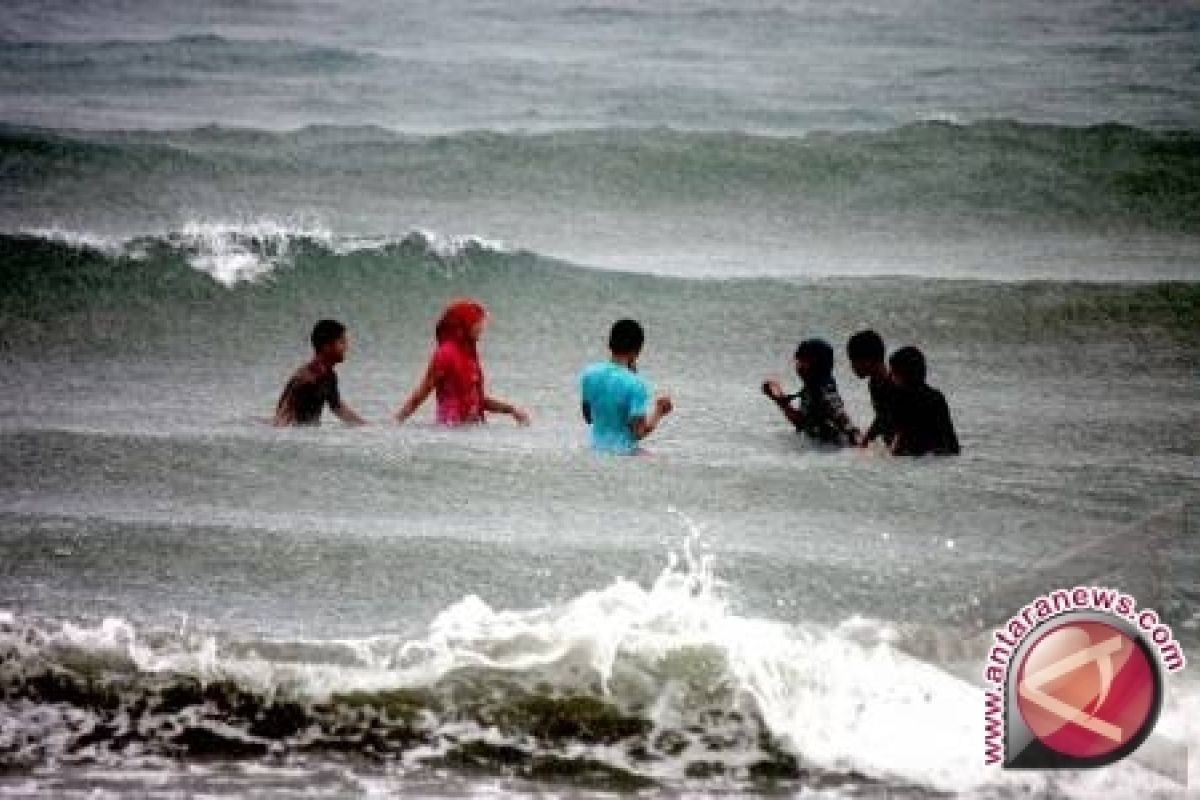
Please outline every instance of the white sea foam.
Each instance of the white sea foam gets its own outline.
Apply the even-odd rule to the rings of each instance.
[[[268,220],[261,220],[248,224],[204,223],[190,223],[168,237],[168,241],[188,253],[188,261],[194,267],[226,285],[255,280],[290,262],[295,241],[304,239],[328,245],[332,242],[332,235],[323,228],[300,227]]]
[[[0,649],[22,653],[9,666],[38,658],[93,675],[99,670],[191,675],[204,681],[229,680],[259,692],[285,691],[321,700],[336,692],[430,687],[463,670],[497,671],[529,686],[549,686],[562,693],[597,691],[617,704],[647,708],[658,728],[674,727],[701,699],[724,693],[735,708],[758,713],[777,740],[809,766],[957,793],[1022,793],[1053,790],[1080,797],[1123,792],[1139,786],[1168,797],[1175,786],[1131,762],[1093,773],[1055,775],[1052,785],[1048,773],[1004,772],[982,764],[981,690],[932,665],[905,654],[880,637],[853,638],[865,623],[850,620],[837,631],[741,615],[733,610],[710,555],[700,555],[695,531],[649,588],[621,578],[562,604],[526,610],[496,610],[474,595],[466,597],[439,613],[421,638],[377,637],[342,641],[219,643],[213,636],[143,637],[123,620],[109,619],[92,628],[64,622],[58,630],[35,633],[12,614],[0,617]],[[1169,706],[1163,728],[1178,736],[1194,736],[1196,727],[1184,719],[1195,707],[1194,696]],[[460,722],[455,741],[495,738],[496,731]],[[642,767],[661,779],[679,778],[679,763]],[[753,755],[729,751],[721,756],[734,767]],[[28,708],[14,725],[32,724]],[[41,735],[29,728],[22,736]]]
[[[430,257],[445,261],[452,261],[477,252],[507,253],[512,249],[503,242],[478,235],[444,233],[419,228],[401,236],[335,234],[325,227],[311,222],[261,218],[243,222],[213,221],[191,221],[176,230],[160,234],[111,235],[56,227],[23,229],[19,233],[80,248],[95,250],[111,257],[145,259],[152,244],[163,244],[182,253],[192,267],[226,286],[259,280],[292,264],[301,243],[316,245],[338,256],[375,251],[388,247],[407,245],[423,249]]]
[[[20,235],[30,236],[64,244],[72,247],[96,250],[110,256],[119,256],[125,254],[130,241],[127,237],[108,235],[84,231],[77,231],[56,226],[54,227],[43,227],[23,228],[18,231]]]
[[[446,234],[424,229],[418,229],[404,238],[409,241],[421,241],[431,253],[442,258],[456,258],[475,250],[484,250],[503,253],[511,251],[509,245],[501,241],[480,236],[471,235]]]

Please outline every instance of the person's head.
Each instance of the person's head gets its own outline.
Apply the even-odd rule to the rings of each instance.
[[[797,348],[795,354],[795,366],[797,374],[805,383],[821,382],[828,379],[832,376],[834,364],[834,352],[831,346],[825,340],[813,338],[802,341]]]
[[[315,355],[329,364],[337,364],[344,361],[348,347],[348,336],[346,326],[336,320],[324,319],[316,323],[312,330],[310,339]]]
[[[614,357],[623,358],[635,361],[640,354],[644,344],[644,332],[641,326],[637,321],[630,319],[621,319],[614,323],[610,331],[609,342],[609,348]]]
[[[917,387],[923,385],[926,381],[926,364],[924,356],[917,347],[908,346],[899,349],[890,357],[889,362],[893,381],[900,387]]]
[[[859,332],[850,337],[847,344],[847,354],[853,373],[859,378],[864,378],[877,373],[881,365],[885,363],[886,352],[884,342],[881,336],[873,330],[868,329]]]
[[[435,334],[437,342],[456,341],[462,344],[474,345],[481,337],[486,324],[487,312],[483,305],[473,300],[465,299],[453,302],[444,311],[436,326]]]

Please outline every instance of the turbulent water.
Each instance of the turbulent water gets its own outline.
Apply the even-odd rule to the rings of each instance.
[[[1200,9],[1190,3],[661,3],[338,4],[10,3],[0,24],[0,697],[0,796],[457,796],[814,794],[819,796],[1178,797],[1170,752],[1200,775],[1200,688],[1190,670],[1172,676],[1152,748],[1115,767],[1086,773],[1009,773],[983,766],[979,672],[987,629],[1039,593],[1076,581],[1118,585],[1162,612],[1194,661],[1200,634],[1196,504],[1200,497]],[[837,346],[865,325],[923,348],[952,409],[965,455],[932,461],[806,448],[758,393],[764,375],[787,375],[797,339],[821,334]],[[427,410],[403,429],[385,422],[422,371],[439,309],[462,294],[481,298],[492,312],[482,354],[492,390],[531,408],[531,429],[500,419],[470,433],[436,429]],[[587,450],[574,381],[620,315],[640,317],[649,336],[641,370],[678,405],[640,459],[598,458]],[[353,349],[340,371],[343,397],[378,426],[281,432],[266,424],[283,381],[306,357],[308,329],[326,315],[349,323]],[[867,420],[867,391],[840,362],[837,377],[852,416]]]

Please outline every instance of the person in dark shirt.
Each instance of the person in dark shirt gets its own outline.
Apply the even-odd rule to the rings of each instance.
[[[778,380],[769,380],[762,385],[763,392],[774,401],[787,420],[801,433],[821,444],[837,446],[858,444],[859,434],[846,413],[833,376],[834,356],[832,347],[824,340],[810,339],[801,342],[795,353],[795,369],[802,382],[802,391],[792,395],[785,394]]]
[[[891,448],[893,454],[918,456],[927,454],[956,455],[961,452],[947,403],[942,393],[926,383],[926,361],[920,350],[914,347],[904,347],[892,354],[889,361],[893,381],[896,386],[894,424],[895,436]]]
[[[366,423],[340,396],[335,366],[344,361],[349,344],[345,326],[334,320],[321,320],[313,328],[311,338],[314,355],[311,361],[297,370],[286,385],[278,401],[274,421],[275,426],[298,426],[319,425],[323,408],[327,405],[335,416],[350,425],[361,425]]]
[[[881,438],[889,448],[894,440],[894,425],[895,387],[887,365],[885,345],[881,336],[873,330],[864,330],[855,334],[848,340],[847,353],[853,373],[860,379],[868,379],[868,388],[875,417],[858,444],[865,449],[875,438]]]

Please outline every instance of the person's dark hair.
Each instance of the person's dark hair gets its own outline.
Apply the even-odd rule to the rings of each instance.
[[[889,364],[893,373],[898,375],[910,382],[922,385],[926,380],[927,369],[924,355],[917,347],[907,346],[900,349],[893,353],[889,360]]]
[[[314,351],[319,351],[345,334],[346,326],[336,320],[324,319],[316,323],[311,332],[310,340]]]
[[[884,342],[881,336],[873,330],[868,329],[856,333],[849,338],[847,345],[847,356],[852,360],[864,360],[876,362],[880,362],[885,359],[886,351]]]
[[[795,358],[808,361],[811,367],[811,377],[815,379],[824,379],[831,376],[834,368],[834,352],[829,343],[822,339],[813,339],[803,340],[798,346],[795,353]]]
[[[637,321],[630,319],[620,319],[612,326],[609,339],[610,350],[616,355],[628,355],[641,352],[644,342],[644,332],[641,326]]]

